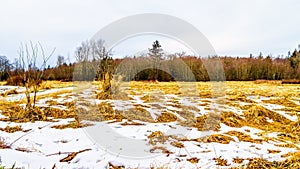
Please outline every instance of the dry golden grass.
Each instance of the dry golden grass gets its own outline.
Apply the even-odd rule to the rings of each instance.
[[[59,95],[68,93],[72,93],[74,91],[70,89],[64,89],[62,90],[56,91],[49,94],[45,94],[37,96],[37,100],[47,98],[54,98],[56,99],[60,97]]]
[[[155,121],[152,117],[150,112],[145,109],[141,107],[135,107],[130,109],[129,109],[125,111],[121,111],[122,117],[123,115],[125,119],[126,118],[130,120],[139,120],[145,122],[155,122]]]
[[[172,122],[177,120],[177,116],[171,113],[167,112],[163,112],[160,116],[157,117],[156,122],[160,122],[158,123],[163,122]]]
[[[123,123],[120,124],[123,126],[129,126],[131,125],[136,126],[145,125],[145,124],[137,122],[136,122],[129,120]]]
[[[0,94],[0,96],[5,97],[12,94],[18,94],[17,90],[16,89],[15,87],[14,89],[8,90],[3,93]]]
[[[280,150],[274,150],[268,149],[268,153],[273,154],[280,153],[282,151]]]
[[[282,105],[282,106],[291,107],[293,108],[298,106],[297,104],[291,101],[286,98],[280,98],[282,99],[277,99],[263,100],[264,103],[268,103]]]
[[[227,99],[230,101],[236,101],[250,103],[255,103],[255,101],[248,99],[245,94],[238,94],[234,95],[230,95]]]
[[[245,120],[242,118],[237,114],[232,112],[222,112],[221,117],[221,122],[231,127],[241,127],[245,125]]]
[[[150,153],[151,151],[153,154],[154,151],[161,150],[162,153],[167,154],[172,154],[174,153],[168,150],[167,149],[167,148],[160,146],[154,146],[154,147],[150,149]]]
[[[190,158],[186,160],[193,164],[195,164],[199,162],[199,158],[195,157],[192,158]]]
[[[91,106],[87,109],[79,107],[77,108],[74,107],[74,110],[78,116],[80,120],[100,121],[118,120],[119,122],[123,120],[121,119],[124,119],[124,116],[121,115],[120,111],[114,110],[111,104],[110,103],[102,102],[97,106]]]
[[[115,165],[110,162],[108,163],[108,167],[109,165],[108,169],[125,169],[125,166],[123,165]]]
[[[158,143],[164,144],[169,138],[169,136],[165,136],[161,131],[155,131],[153,132],[148,136],[149,142],[151,145],[156,145]]]
[[[194,139],[192,140],[200,142],[209,143],[214,142],[224,144],[228,144],[231,142],[229,141],[234,141],[234,139],[228,136],[220,134],[212,134],[212,135],[201,138]]]
[[[8,143],[6,143],[4,139],[1,137],[0,138],[0,149],[6,149],[11,147],[8,145]]]
[[[266,126],[264,125],[270,124],[267,120],[267,118],[271,119],[275,122],[283,124],[289,124],[291,121],[283,116],[273,111],[267,109],[261,106],[256,105],[252,105],[245,113],[244,111],[244,115],[246,119],[248,124],[252,124],[257,127],[261,127],[265,128]],[[272,126],[275,127],[276,127],[276,125]]]
[[[0,128],[1,131],[4,131],[8,133],[13,133],[19,131],[23,131],[22,127],[20,126],[15,126],[13,127],[7,126],[4,128]]]
[[[213,142],[227,144],[234,140],[231,136],[236,136],[241,141],[256,143],[273,140],[279,143],[274,146],[296,148],[300,140],[300,120],[296,121],[292,121],[281,115],[275,111],[269,110],[258,104],[257,100],[263,100],[262,104],[275,104],[285,106],[284,110],[291,114],[300,117],[300,105],[294,100],[299,100],[300,96],[300,86],[292,84],[287,85],[277,82],[263,81],[255,82],[226,82],[225,87],[227,96],[225,107],[240,110],[242,114],[235,113],[230,109],[222,111],[211,108],[213,94],[210,82],[201,82],[185,84],[186,86],[193,85],[197,87],[198,92],[189,91],[189,88],[181,88],[183,84],[176,82],[158,82],[154,83],[138,82],[125,82],[120,86],[127,87],[119,98],[112,98],[124,100],[126,94],[136,95],[142,98],[147,104],[140,105],[135,103],[134,108],[129,109],[122,111],[118,110],[114,110],[113,105],[107,102],[103,102],[98,105],[85,105],[88,109],[81,107],[76,107],[75,102],[59,103],[52,101],[49,105],[54,105],[61,104],[69,108],[66,110],[40,108],[36,111],[34,116],[26,117],[23,112],[22,107],[18,106],[22,101],[13,103],[7,102],[0,103],[0,110],[2,110],[2,114],[8,116],[11,121],[22,122],[34,120],[46,120],[50,117],[59,118],[74,118],[78,117],[83,120],[121,122],[124,118],[128,121],[119,124],[124,125],[143,125],[142,123],[133,121],[136,120],[153,123],[160,122],[169,122],[178,121],[179,125],[194,127],[201,131],[206,130],[213,130],[218,131],[221,123],[231,127],[237,127],[248,126],[263,130],[263,133],[277,132],[280,134],[276,137],[261,139],[253,139],[247,134],[235,131],[231,131],[224,134],[214,134],[208,137],[195,139],[178,138],[171,136],[166,136],[161,132],[157,131],[150,134],[148,137],[150,144],[155,145],[159,142],[163,144],[171,140],[171,145],[180,148],[184,147],[184,141],[195,141],[208,143]],[[184,119],[180,120],[171,112],[164,112],[154,120],[147,108],[156,107],[150,102],[162,102],[164,94],[174,94],[178,96],[198,96],[202,99],[196,99],[192,101],[197,105],[204,106],[204,110],[209,110],[209,114],[196,117],[194,113],[200,111],[197,107],[182,105],[176,97],[168,98],[168,106],[170,106],[181,109],[181,111],[174,111]],[[289,158],[281,162],[271,162],[261,159],[250,159],[249,165],[243,167],[248,168],[299,168],[299,154],[288,155]],[[41,85],[40,89],[45,90],[52,88],[56,88],[74,86],[73,92],[81,91],[95,85],[101,86],[99,81],[88,84],[81,82],[74,83],[56,82],[52,81]],[[69,93],[73,90],[65,90],[37,97],[38,99],[45,98],[60,98],[60,94]],[[81,126],[75,121],[69,124],[57,126],[57,128],[76,128]],[[242,163],[244,159],[237,158],[232,161],[238,164]],[[166,153],[172,153],[163,148],[155,148]],[[225,166],[227,161],[215,159]],[[269,153],[279,153],[275,149]],[[272,97],[271,100],[263,97]],[[196,157],[193,162],[198,162]],[[222,112],[220,115],[214,112]],[[164,108],[157,106],[157,109]],[[205,103],[199,103],[200,101]],[[27,119],[22,121],[21,119]]]
[[[230,131],[225,133],[223,133],[231,136],[236,136],[239,140],[240,141],[255,143],[257,143],[261,144],[263,140],[261,139],[256,139],[250,138],[252,137],[242,132],[234,131]]]
[[[70,110],[64,110],[56,108],[48,107],[36,107],[32,109],[26,111],[24,107],[19,105],[23,102],[18,101],[16,102],[12,102],[3,101],[0,105],[1,110],[2,110],[1,114],[5,116],[7,116],[7,118],[0,120],[16,122],[20,123],[23,122],[44,121],[49,121],[48,117],[59,118],[72,118],[76,117],[76,115],[74,111]]]
[[[220,157],[216,158],[213,158],[213,160],[215,160],[217,164],[217,165],[222,166],[229,166],[229,163],[228,165],[227,160],[223,159]]]
[[[243,163],[244,159],[236,157],[237,158],[233,158],[233,162],[239,164]]]
[[[60,118],[73,118],[77,117],[77,115],[75,111],[71,110],[57,109],[59,108],[46,107],[48,108],[45,108],[40,110],[42,114],[46,116],[47,117]]]
[[[183,148],[184,146],[184,144],[180,142],[174,141],[175,142],[171,142],[170,144],[175,147],[179,148]]]
[[[114,110],[112,105],[110,103],[102,102],[99,105],[95,106],[90,106],[86,109],[81,107],[75,108],[76,107],[73,108],[80,120],[102,121],[104,121],[115,120],[119,122],[120,122],[124,119],[133,120],[137,120],[145,122],[155,122],[150,113],[145,109],[141,107],[137,107],[131,108],[127,110],[122,111],[118,110]]]
[[[255,169],[259,168],[264,169],[293,169],[300,168],[300,157],[299,152],[296,154],[295,154],[291,157],[283,161],[276,161],[270,162],[266,160],[261,158],[257,158],[249,159],[249,163],[247,164],[245,168],[250,169]]]
[[[200,131],[211,130],[218,131],[220,128],[220,115],[216,113],[210,113],[205,115],[196,117],[196,119],[193,125],[193,127],[197,128]]]
[[[81,128],[93,125],[88,123],[83,123],[76,120],[74,120],[67,124],[57,125],[52,126],[51,128],[60,129],[72,128],[76,129],[77,128]]]

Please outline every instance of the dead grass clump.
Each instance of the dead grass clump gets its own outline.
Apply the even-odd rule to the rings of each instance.
[[[262,143],[263,140],[259,139],[255,139],[251,138],[252,137],[244,133],[237,131],[230,131],[225,133],[225,134],[232,136],[236,136],[239,140],[240,141],[255,143],[260,143],[258,144]]]
[[[177,120],[177,116],[171,113],[167,112],[163,112],[160,116],[156,118],[156,122],[160,122],[158,123],[165,122],[173,122]]]
[[[48,121],[48,117],[59,118],[74,118],[76,115],[74,111],[70,110],[64,110],[56,108],[49,107],[45,108],[41,107],[35,107],[27,110],[21,106],[19,106],[19,103],[9,102],[4,102],[4,103],[0,105],[1,110],[3,115],[7,116],[9,121],[16,122],[25,122],[44,121]]]
[[[179,148],[183,148],[184,146],[184,144],[180,142],[174,141],[175,142],[171,142],[170,144],[175,147]]]
[[[111,104],[110,103],[102,102],[97,106],[91,106],[87,108],[79,107],[73,110],[76,114],[80,120],[99,121],[103,121],[116,120],[119,122],[120,122],[125,118],[122,114],[121,116],[121,112],[117,110],[114,110]]]
[[[169,136],[165,136],[161,131],[155,131],[153,132],[148,136],[149,142],[151,145],[156,145],[158,143],[164,144],[169,138]]]
[[[243,163],[244,159],[236,157],[234,159],[233,157],[233,162],[239,164]]]
[[[1,131],[4,131],[8,133],[13,133],[18,131],[22,131],[24,130],[20,127],[22,126],[15,126],[13,127],[7,126],[4,128],[0,128]]]
[[[151,133],[148,137],[149,138],[153,138],[162,136],[164,134],[160,131],[155,131]]]
[[[180,115],[180,117],[184,118],[186,120],[184,121],[179,121],[179,123],[186,124],[183,126],[192,126],[195,120],[195,114],[188,111],[176,111],[176,113]]]
[[[278,147],[291,148],[295,148],[297,147],[293,144],[289,143],[284,143],[286,144],[273,144]]]
[[[290,131],[288,132],[296,133],[300,133],[300,118],[299,116],[297,121],[295,121],[291,122],[289,126],[288,124],[288,129],[286,129]]]
[[[45,103],[51,106],[56,105],[58,105],[58,102],[54,100],[50,99],[52,100],[49,100],[45,101]]]
[[[255,103],[255,101],[248,99],[246,95],[245,94],[241,94],[237,93],[239,94],[229,96],[227,99],[231,101],[240,101],[248,103]]]
[[[97,115],[102,117],[100,118],[106,121],[109,120],[117,119],[121,121],[123,121],[121,120],[125,118],[120,114],[120,112],[114,110],[111,104],[110,103],[102,102],[102,103],[98,105],[98,110],[99,108],[98,112],[100,113]]]
[[[205,115],[196,117],[196,121],[194,122],[193,127],[197,128],[200,131],[212,130],[217,131],[220,129],[220,115],[219,115],[216,113],[210,113]]]
[[[253,158],[248,160],[250,161],[249,162],[246,167],[248,169],[256,169],[260,168],[261,169],[267,169],[274,168],[276,167],[272,167],[272,162],[270,162],[264,159],[260,158]]]
[[[252,123],[250,124],[262,126],[270,123],[267,122],[267,117],[275,122],[277,122],[283,124],[289,124],[291,121],[283,116],[273,111],[267,109],[261,106],[255,105],[254,105],[245,112],[244,111],[244,115],[247,121],[247,123]]]
[[[47,90],[53,88],[52,86],[54,82],[52,81],[44,81],[40,84],[39,89],[40,90]]]
[[[15,89],[17,88],[13,88],[13,89],[6,91],[5,92],[0,94],[0,96],[6,97],[7,96],[13,94],[18,94],[17,90]]]
[[[287,159],[283,161],[276,161],[270,162],[264,159],[260,158],[255,158],[249,159],[249,162],[246,166],[247,169],[254,169],[258,168],[267,169],[277,169],[281,168],[290,169],[300,168],[300,155],[298,154],[294,154],[292,157]]]
[[[268,131],[272,131],[281,132],[278,136],[279,139],[288,140],[295,142],[299,142],[300,140],[300,135],[299,122],[290,121],[290,120],[279,114],[275,112],[259,106],[253,105],[250,109],[245,112],[244,113],[245,116],[247,120],[247,125],[264,130]],[[273,120],[275,122],[268,122],[267,120],[268,118]]]
[[[160,102],[160,97],[161,99],[160,95],[162,94],[158,93],[157,95],[153,94],[149,95],[151,94],[147,94],[142,97],[141,96],[141,101],[142,99],[145,103],[156,102]]]
[[[195,164],[199,162],[199,159],[196,157],[192,157],[194,158],[190,158],[186,160],[193,164]]]
[[[279,139],[292,141],[297,143],[298,142],[299,144],[300,138],[300,133],[281,133],[277,135]]]
[[[154,147],[150,149],[151,154],[152,153],[156,151],[156,150],[160,150],[163,152],[161,153],[168,154],[172,154],[174,153],[168,150],[164,147],[158,146],[154,146]]]
[[[217,165],[222,166],[229,166],[229,163],[228,165],[227,160],[223,159],[220,157],[216,158],[213,158],[213,161],[214,159],[217,163]]]
[[[182,107],[183,111],[191,111],[200,112],[200,111],[197,107],[193,106],[187,106],[183,105]]]
[[[72,128],[76,129],[77,128],[81,128],[89,126],[93,125],[92,124],[86,123],[82,123],[76,120],[74,120],[67,124],[57,125],[52,126],[51,128],[60,129]]]
[[[150,102],[150,96],[151,95],[148,94],[144,95],[142,98],[141,96],[141,100],[143,100],[145,102]]]
[[[28,110],[25,110],[23,107],[19,106],[13,106],[9,110],[5,110],[1,113],[4,115],[8,116],[10,121],[19,123],[24,122],[45,121],[47,121],[47,118],[43,111],[38,107],[33,108]]]
[[[282,151],[280,150],[274,150],[268,149],[268,153],[273,154],[280,153]]]
[[[283,99],[276,99],[262,100],[264,103],[267,103],[280,105],[288,107],[290,107],[294,108],[298,106],[297,104],[291,101],[286,98],[281,98]]]
[[[115,165],[110,162],[108,164],[109,168],[107,169],[125,169],[125,166],[123,165]]]
[[[245,120],[241,118],[238,114],[231,112],[223,112],[221,115],[221,122],[227,125],[227,126],[234,127],[241,127],[245,125]]]
[[[43,114],[47,117],[60,118],[75,118],[76,116],[76,115],[75,111],[71,110],[58,109],[58,108],[47,107],[47,109],[46,107],[43,111],[42,109]]]
[[[284,157],[290,157],[282,161],[275,161],[271,162],[266,160],[267,159],[259,158],[255,158],[249,159],[248,158],[249,162],[245,167],[245,168],[250,169],[254,169],[258,168],[269,169],[269,168],[273,169],[277,169],[282,168],[289,169],[300,168],[300,152],[295,152],[291,153],[288,153],[281,156]]]
[[[112,99],[110,98],[112,98],[112,94],[108,92],[100,92],[99,94],[98,92],[96,98],[100,100]]]
[[[128,121],[125,122],[120,124],[123,126],[132,125],[136,126],[145,125],[145,124],[137,122],[131,121],[126,122]]]
[[[201,141],[205,143],[209,143],[214,142],[224,144],[228,144],[231,142],[229,141],[234,141],[234,139],[228,136],[227,136],[220,134],[215,134],[205,137],[196,139],[197,141]]]
[[[150,112],[143,108],[139,107],[134,107],[136,108],[132,108],[128,110],[121,112],[122,116],[123,116],[129,120],[139,120],[145,122],[154,122],[154,119],[152,117]]]
[[[0,149],[6,149],[11,147],[6,143],[4,139],[0,137]]]
[[[69,102],[65,102],[61,105],[68,107],[66,108],[69,108],[75,107],[75,102],[73,101]]]

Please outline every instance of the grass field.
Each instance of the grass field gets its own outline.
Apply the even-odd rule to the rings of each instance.
[[[68,82],[48,81],[41,85],[35,110],[35,116],[27,117],[24,113],[23,107],[25,103],[24,96],[24,91],[22,87],[0,86],[0,112],[0,153],[2,166],[9,167],[15,163],[16,167],[37,168],[146,168],[152,167],[157,168],[300,168],[300,85],[294,84],[282,84],[278,81],[234,82],[128,82],[121,83],[113,82],[113,94],[110,100],[97,100],[97,93],[102,92],[98,82]],[[122,139],[131,140],[125,144]],[[118,136],[111,140],[109,136]],[[141,155],[137,158],[139,150]]]

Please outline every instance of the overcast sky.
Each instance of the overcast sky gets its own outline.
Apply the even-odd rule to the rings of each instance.
[[[257,56],[261,51],[264,55],[271,54],[275,56],[283,54],[286,55],[288,50],[294,50],[300,43],[300,0],[294,0],[211,0],[207,1],[193,0],[158,0],[145,1],[139,0],[111,0],[107,1],[95,0],[4,0],[0,0],[0,55],[6,55],[10,60],[17,57],[17,51],[21,43],[28,43],[29,41],[40,42],[44,47],[48,53],[55,47],[56,51],[51,61],[53,65],[56,61],[56,56],[60,55],[73,57],[75,49],[81,42],[90,38],[99,30],[105,26],[117,20],[130,15],[146,13],[158,13],[171,15],[177,17],[186,21],[193,25],[205,35],[219,55],[247,56],[251,53]],[[114,48],[114,54],[118,56],[133,54],[151,47],[152,42],[160,37],[148,37],[132,39],[126,43],[126,41]],[[177,52],[188,49],[178,43],[171,40],[161,39],[162,46],[173,52]]]

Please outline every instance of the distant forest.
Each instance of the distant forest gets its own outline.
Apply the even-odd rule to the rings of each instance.
[[[108,72],[112,75],[114,72],[122,62],[133,63],[141,58],[148,59],[153,59],[158,64],[162,65],[168,72],[155,68],[146,69],[138,68],[137,69],[142,71],[135,73],[133,77],[125,77],[125,80],[133,80],[137,81],[144,80],[172,81],[176,80],[185,81],[189,81],[190,77],[185,73],[185,69],[189,68],[192,73],[196,81],[209,81],[210,78],[203,63],[203,59],[219,59],[223,65],[226,80],[231,81],[248,81],[261,79],[268,80],[296,79],[300,80],[300,51],[296,49],[292,52],[288,52],[288,55],[283,57],[278,57],[264,56],[261,54],[258,56],[241,57],[221,56],[214,56],[207,58],[186,55],[183,53],[178,53],[165,56],[163,50],[158,41],[154,42],[147,55],[141,56],[127,57],[120,59],[113,59],[103,46],[103,41],[95,42],[88,42],[83,42],[81,46],[76,49],[75,56],[77,61],[74,63],[66,63],[64,56],[57,56],[57,65],[52,67],[49,66],[44,68],[42,80],[58,80],[62,81],[103,79],[105,73]],[[17,58],[13,64],[4,56],[0,56],[0,81],[7,81],[11,84],[19,85],[17,84],[21,82],[17,79],[22,79],[18,73],[21,68],[18,66],[18,62]],[[181,73],[177,64],[178,58],[186,64],[186,68],[182,68]],[[129,70],[123,69],[126,71],[135,71],[133,70]],[[181,78],[174,79],[174,77],[179,77]]]

